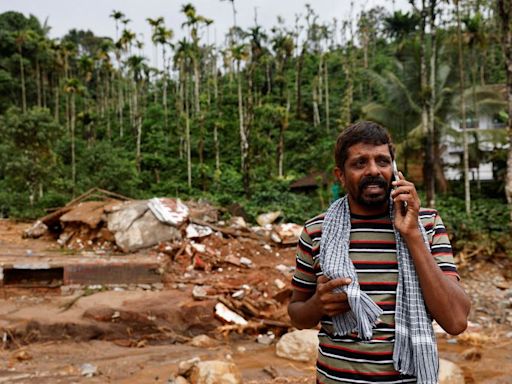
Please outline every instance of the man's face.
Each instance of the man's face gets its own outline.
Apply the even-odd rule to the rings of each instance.
[[[356,204],[363,210],[384,207],[388,201],[391,188],[392,176],[392,160],[388,145],[377,145],[362,143],[358,143],[348,148],[348,154],[343,169],[336,168],[335,171],[337,177],[349,195],[352,204]]]

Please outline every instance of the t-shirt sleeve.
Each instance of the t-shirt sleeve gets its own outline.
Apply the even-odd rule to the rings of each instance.
[[[313,247],[311,238],[308,233],[305,226],[298,241],[296,256],[296,267],[292,281],[292,286],[299,291],[308,292],[314,292],[316,289],[316,276],[314,270],[314,262],[312,254],[312,249]]]
[[[446,274],[455,276],[460,279],[456,266],[451,245],[447,231],[439,214],[437,211],[433,211],[432,216],[425,228],[429,238],[431,249],[431,253],[440,269]]]

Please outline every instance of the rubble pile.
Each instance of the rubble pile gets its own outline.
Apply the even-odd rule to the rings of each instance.
[[[290,263],[302,227],[292,223],[276,223],[282,212],[268,212],[257,217],[257,226],[251,226],[240,216],[234,216],[227,220],[219,220],[219,209],[203,202],[183,202],[179,199],[169,198],[155,198],[148,200],[134,200],[102,190],[94,189],[79,197],[63,207],[40,219],[23,235],[28,237],[53,236],[62,247],[76,251],[93,251],[97,254],[116,254],[121,257],[126,253],[137,252],[142,250],[160,260],[166,260],[163,268],[165,272],[164,283],[168,287],[190,292],[194,301],[214,301],[214,317],[223,325],[217,330],[225,334],[234,332],[260,335],[258,341],[263,344],[270,344],[290,327],[286,306],[291,294],[290,280],[295,267]]]

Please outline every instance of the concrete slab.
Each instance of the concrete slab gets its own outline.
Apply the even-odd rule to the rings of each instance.
[[[101,284],[151,284],[161,282],[163,272],[162,267],[167,257],[151,253],[117,254],[97,254],[93,252],[83,252],[75,254],[66,254],[60,251],[51,250],[47,251],[33,251],[20,247],[10,247],[0,249],[0,287],[55,287],[74,284],[84,285]]]

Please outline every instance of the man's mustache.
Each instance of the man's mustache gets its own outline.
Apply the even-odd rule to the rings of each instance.
[[[377,176],[367,176],[360,181],[359,186],[359,191],[361,191],[369,185],[376,185],[384,189],[388,187],[388,183],[387,182],[383,177]]]

